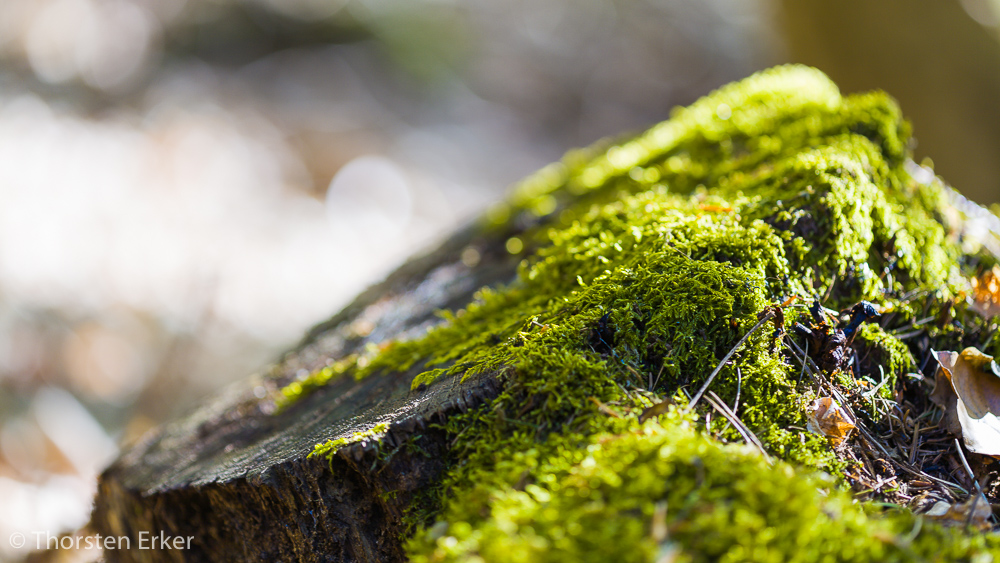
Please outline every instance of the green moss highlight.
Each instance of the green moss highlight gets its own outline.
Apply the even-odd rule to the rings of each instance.
[[[775,68],[719,90],[636,138],[575,151],[521,183],[510,201],[489,210],[486,228],[504,241],[516,237],[525,258],[512,286],[482,289],[464,310],[442,313],[445,322],[420,339],[393,344],[349,370],[356,378],[422,366],[413,386],[431,383],[446,374],[500,373],[505,391],[487,407],[449,418],[445,428],[451,437],[450,469],[406,516],[416,533],[408,548],[415,560],[648,560],[674,544],[684,560],[889,560],[941,553],[967,554],[995,541],[945,532],[929,524],[911,534],[916,519],[907,513],[872,515],[815,472],[841,469],[826,440],[794,429],[805,426],[804,407],[815,397],[773,345],[771,328],[756,332],[721,371],[711,389],[734,408],[741,420],[781,462],[774,466],[744,449],[718,443],[741,441],[737,432],[703,402],[698,407],[699,432],[677,412],[643,426],[636,420],[642,409],[671,396],[681,406],[766,308],[794,294],[804,299],[830,294],[824,305],[840,309],[866,298],[894,311],[903,321],[914,319],[906,294],[933,292],[947,300],[961,289],[960,252],[937,220],[944,196],[939,185],[918,186],[904,170],[910,131],[894,101],[881,92],[843,98],[831,82],[815,69],[794,66]],[[903,343],[876,328],[865,327],[858,338],[885,353],[884,371],[893,378],[913,364]],[[654,511],[666,501],[670,546],[649,540]]]
[[[355,353],[347,357],[321,369],[309,374],[306,378],[300,381],[294,381],[281,389],[280,394],[275,402],[279,411],[284,409],[317,388],[321,387],[351,371],[358,367],[359,357]]]
[[[511,203],[489,216],[505,218],[528,216],[554,208],[557,227],[570,226],[590,204],[664,186],[674,195],[693,195],[702,201],[747,199],[739,210],[744,222],[761,219],[776,229],[785,244],[788,274],[798,286],[786,290],[814,290],[821,295],[833,280],[841,280],[835,299],[842,304],[863,298],[906,309],[896,296],[906,287],[941,289],[952,295],[963,285],[954,266],[960,255],[935,217],[944,197],[940,186],[918,187],[902,169],[909,131],[894,102],[881,92],[841,99],[834,85],[817,70],[783,66],[721,89],[635,139],[612,147],[587,160],[597,150],[577,151],[520,184]],[[723,104],[732,109],[730,119],[720,119],[716,109]],[[533,246],[548,244],[543,234]]]
[[[740,228],[730,237],[761,236],[771,239],[769,263],[761,270],[768,294],[823,294],[833,281],[840,280],[835,300],[844,305],[863,298],[896,307],[899,293],[908,288],[926,288],[954,295],[963,284],[955,267],[960,253],[935,217],[943,197],[940,186],[917,186],[902,168],[909,130],[893,100],[880,92],[841,99],[834,85],[818,71],[802,67],[779,67],[727,87],[675,113],[675,117],[634,140],[611,147],[594,157],[597,149],[578,150],[519,184],[510,203],[494,208],[486,217],[503,221],[493,227],[518,223],[516,216],[549,212],[550,226],[521,235],[546,259],[559,253],[588,252],[591,260],[567,260],[574,271],[551,272],[585,280],[613,268],[615,254],[645,251],[649,244],[634,244],[624,231],[656,237],[672,227],[647,228],[657,212],[703,219],[713,229]],[[498,330],[469,333],[474,320],[379,355],[354,376],[361,378],[382,369],[407,369],[425,360],[432,369],[414,384],[427,383],[444,373],[498,367],[504,358],[489,348],[495,338],[508,338],[530,313],[493,321]],[[528,279],[544,298],[559,295],[566,287],[546,287],[537,261],[522,269],[521,280]],[[695,260],[712,260],[715,249],[685,235],[669,243],[683,245]],[[596,214],[592,206],[635,196],[643,201],[629,200],[633,212],[624,220],[615,221],[612,208]],[[723,252],[714,258],[739,265],[759,259],[755,249],[731,257]],[[462,350],[479,349],[479,358],[433,352],[454,342]],[[733,108],[725,121],[714,112],[721,103]],[[655,208],[648,214],[640,206],[651,200]],[[731,208],[731,213],[717,213],[703,210]],[[600,229],[580,226],[598,220]],[[686,229],[701,229],[701,224],[689,224]]]
[[[341,438],[330,440],[324,443],[316,444],[313,450],[308,457],[323,457],[329,460],[334,456],[339,449],[345,446],[367,440],[376,441],[380,439],[388,430],[388,425],[385,423],[380,423],[365,431],[356,432],[349,436]]]
[[[861,508],[825,474],[804,474],[783,463],[768,465],[760,455],[745,447],[720,444],[695,431],[695,425],[674,410],[657,423],[649,422],[622,433],[592,435],[583,443],[565,443],[565,438],[549,438],[562,446],[560,455],[546,459],[525,451],[516,461],[535,470],[538,480],[523,480],[520,487],[497,487],[492,481],[463,488],[447,508],[439,524],[420,531],[408,544],[414,563],[457,561],[559,562],[564,561],[657,561],[668,553],[680,561],[863,561],[966,560],[981,550],[1000,548],[998,535],[966,536],[926,524],[916,529],[913,516],[901,511],[875,515]],[[517,480],[518,463],[497,465]]]
[[[939,187],[919,188],[902,169],[908,130],[894,102],[882,93],[840,99],[827,79],[808,68],[784,67],[722,89],[636,140],[612,147],[583,166],[575,154],[556,169],[549,168],[523,183],[509,209],[526,213],[550,205],[549,197],[573,202],[552,215],[554,226],[527,234],[538,252],[522,266],[519,284],[499,292],[484,291],[479,300],[426,339],[401,345],[373,360],[372,368],[393,369],[424,361],[432,368],[415,381],[416,386],[448,373],[471,373],[511,365],[537,324],[551,318],[594,322],[594,305],[616,317],[616,326],[627,325],[628,316],[612,294],[624,284],[658,288],[643,294],[632,292],[634,320],[646,330],[625,332],[631,348],[616,352],[623,362],[631,351],[634,366],[668,350],[658,348],[643,356],[637,347],[661,340],[672,346],[667,362],[671,375],[693,355],[716,358],[715,350],[692,350],[685,346],[710,319],[720,319],[713,303],[730,301],[737,295],[715,283],[714,290],[684,286],[692,279],[675,269],[686,259],[703,269],[726,264],[758,278],[729,283],[752,283],[759,291],[757,304],[741,313],[754,312],[765,304],[759,297],[823,294],[832,282],[838,282],[832,305],[868,299],[907,313],[898,296],[905,290],[924,288],[952,294],[963,284],[955,264],[960,253],[934,218],[942,197]],[[649,305],[676,311],[687,328],[673,331]],[[663,298],[661,271],[675,276],[676,299]],[[667,134],[656,131],[672,131],[670,147],[643,152],[638,149]],[[724,103],[733,108],[727,121],[706,110]],[[687,299],[691,291],[713,296],[703,301]],[[818,96],[808,103],[802,99],[803,91]]]

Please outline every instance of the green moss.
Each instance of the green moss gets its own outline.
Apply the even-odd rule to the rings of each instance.
[[[304,380],[292,382],[281,389],[281,393],[276,401],[276,406],[279,411],[284,409],[315,389],[323,386],[331,381],[340,377],[352,370],[356,370],[358,366],[358,355],[354,354],[347,357],[308,375]]]
[[[339,449],[347,445],[360,442],[367,440],[378,441],[387,431],[389,426],[385,423],[380,423],[367,430],[353,433],[352,435],[336,439],[330,440],[324,443],[316,444],[313,450],[308,457],[323,457],[330,461]]]
[[[674,410],[659,423],[650,422],[621,433],[592,435],[583,443],[566,443],[564,437],[549,439],[560,445],[562,454],[544,459],[527,451],[509,463],[498,463],[498,471],[509,471],[514,479],[522,466],[532,467],[539,478],[523,481],[520,487],[498,487],[492,481],[463,488],[443,513],[441,524],[420,531],[408,544],[414,562],[472,561],[551,562],[568,561],[658,561],[664,554],[672,554],[676,561],[865,561],[960,560],[985,548],[1000,549],[1000,540],[996,535],[968,537],[929,526],[915,530],[913,518],[904,513],[876,515],[863,510],[826,475],[801,473],[785,463],[771,465],[748,447],[722,445],[695,431],[695,425]]]
[[[856,335],[856,340],[864,351],[862,353],[872,357],[873,363],[879,366],[886,381],[878,388],[882,397],[890,398],[892,390],[898,377],[916,369],[916,363],[908,347],[900,340],[884,331],[876,324],[864,324]],[[876,384],[882,383],[880,377]]]
[[[684,559],[709,560],[901,559],[917,553],[965,552],[987,540],[947,534],[929,525],[911,538],[912,515],[872,516],[813,471],[841,469],[826,440],[795,430],[805,426],[804,408],[815,396],[775,347],[770,329],[756,332],[721,371],[711,387],[774,456],[800,467],[801,476],[783,462],[771,467],[759,455],[718,443],[741,441],[733,428],[702,401],[697,412],[701,432],[675,411],[662,424],[637,422],[641,410],[668,397],[682,405],[767,307],[793,294],[804,299],[830,294],[826,305],[838,309],[864,298],[893,309],[904,321],[915,315],[905,295],[926,290],[949,299],[961,286],[958,249],[937,220],[943,196],[940,186],[918,186],[904,170],[910,131],[895,103],[881,92],[843,98],[825,75],[805,67],[780,67],[719,90],[634,139],[573,152],[520,184],[510,202],[491,209],[486,227],[526,256],[512,286],[482,289],[464,310],[443,313],[445,322],[420,339],[394,343],[348,370],[357,377],[424,366],[413,386],[432,382],[443,375],[497,371],[505,380],[504,391],[488,407],[450,418],[445,426],[451,437],[450,467],[436,488],[429,489],[407,515],[417,534],[408,547],[415,560],[651,559],[662,549],[678,548]],[[885,353],[884,371],[892,378],[912,363],[903,344],[876,328],[866,327],[858,338]],[[650,540],[652,520],[665,501],[669,545]],[[286,394],[290,400],[337,373],[322,372]]]

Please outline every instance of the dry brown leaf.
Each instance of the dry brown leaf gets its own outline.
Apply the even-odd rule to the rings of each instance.
[[[972,496],[963,503],[953,504],[938,500],[924,515],[946,526],[964,526],[968,524],[973,528],[983,530],[992,528],[989,519],[993,513],[989,502],[984,496],[977,494]]]
[[[955,435],[960,435],[969,451],[985,455],[1000,456],[1000,370],[994,362],[993,357],[984,354],[974,347],[968,347],[960,353],[948,351],[934,352],[939,365],[935,378],[935,387],[930,397],[933,402],[943,408],[946,428]]]
[[[641,423],[649,419],[667,412],[674,401],[668,399],[645,409],[640,415],[638,420]]]
[[[855,425],[843,409],[830,397],[824,397],[814,401],[809,409],[807,429],[812,432],[830,438],[835,446],[841,444],[855,427]]]
[[[971,308],[985,317],[990,318],[996,315],[1000,314],[1000,266],[994,266],[992,269],[970,280],[972,288],[972,299]]]

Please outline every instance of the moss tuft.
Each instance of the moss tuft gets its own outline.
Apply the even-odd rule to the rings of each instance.
[[[316,444],[313,450],[308,457],[323,457],[330,461],[340,448],[352,444],[368,440],[377,441],[382,438],[388,430],[388,425],[385,423],[380,423],[365,431],[356,432],[349,436],[331,440],[324,443]]]
[[[913,531],[914,517],[906,512],[879,517],[851,500],[818,471],[842,469],[825,439],[796,430],[805,426],[804,406],[816,396],[775,346],[773,330],[758,331],[723,367],[711,389],[781,462],[774,465],[746,448],[719,444],[742,440],[731,424],[702,402],[694,419],[674,410],[657,421],[637,422],[642,410],[668,398],[682,405],[768,306],[794,295],[806,300],[828,295],[826,306],[840,309],[866,298],[896,312],[901,322],[914,319],[907,295],[933,293],[946,301],[964,284],[958,265],[961,254],[938,220],[943,197],[940,185],[918,185],[905,170],[910,130],[894,101],[882,92],[846,97],[818,70],[794,66],[771,69],[715,92],[636,138],[575,151],[522,182],[509,202],[490,209],[484,226],[525,256],[512,286],[482,289],[464,310],[443,313],[445,322],[420,339],[394,343],[342,372],[329,369],[284,394],[291,399],[347,370],[356,377],[425,366],[412,385],[430,384],[444,374],[504,373],[505,389],[489,406],[447,420],[452,445],[447,473],[407,515],[416,531],[408,552],[417,561],[652,560],[674,549],[682,560],[887,560],[966,553],[995,540],[945,532],[929,524]],[[861,331],[858,341],[877,351],[887,378],[913,366],[906,345],[870,324]]]
[[[323,386],[358,367],[358,355],[353,354],[345,358],[310,374],[301,381],[295,381],[282,388],[275,407],[280,411],[316,389]]]
[[[887,333],[876,324],[864,324],[859,330],[856,337],[856,341],[861,349],[859,353],[864,363],[877,366],[870,375],[876,379],[875,384],[880,384],[879,391],[880,395],[886,398],[891,398],[891,391],[899,377],[916,369],[916,363],[908,347],[902,341]]]
[[[408,544],[414,562],[477,561],[661,561],[666,555],[669,561],[876,561],[959,560],[986,548],[1000,549],[1000,539],[995,535],[971,537],[933,527],[915,527],[913,517],[903,512],[875,514],[862,509],[825,474],[804,474],[784,463],[769,465],[760,455],[744,446],[722,445],[695,431],[693,422],[674,409],[659,422],[636,425],[622,433],[592,435],[584,442],[566,442],[564,437],[549,439],[563,454],[546,459],[529,452],[496,468],[515,476],[521,463],[533,468],[538,479],[522,479],[520,486],[497,487],[490,482],[463,488],[448,505],[439,524],[420,531]]]

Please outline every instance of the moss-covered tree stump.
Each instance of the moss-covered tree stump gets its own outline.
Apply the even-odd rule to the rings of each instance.
[[[919,409],[927,410],[928,381],[919,374],[929,350],[993,343],[988,322],[968,310],[962,298],[970,276],[997,261],[953,218],[964,213],[931,171],[909,162],[909,129],[892,99],[880,93],[843,97],[826,77],[811,68],[783,66],[723,88],[636,137],[576,151],[520,183],[511,198],[433,253],[409,263],[310,335],[278,364],[177,423],[164,426],[127,452],[102,475],[92,525],[104,536],[192,536],[190,549],[107,551],[107,560],[502,561],[932,560],[983,557],[1000,545],[994,535],[943,527],[909,510],[928,498],[957,502],[970,486],[942,462],[921,458],[900,444]],[[859,427],[842,441],[805,431],[810,404],[832,394]],[[878,305],[882,317],[855,330],[836,315],[864,299]],[[836,342],[837,362],[823,362],[824,342]],[[991,471],[988,460],[972,460],[979,471]],[[941,414],[929,410],[924,428]]]

